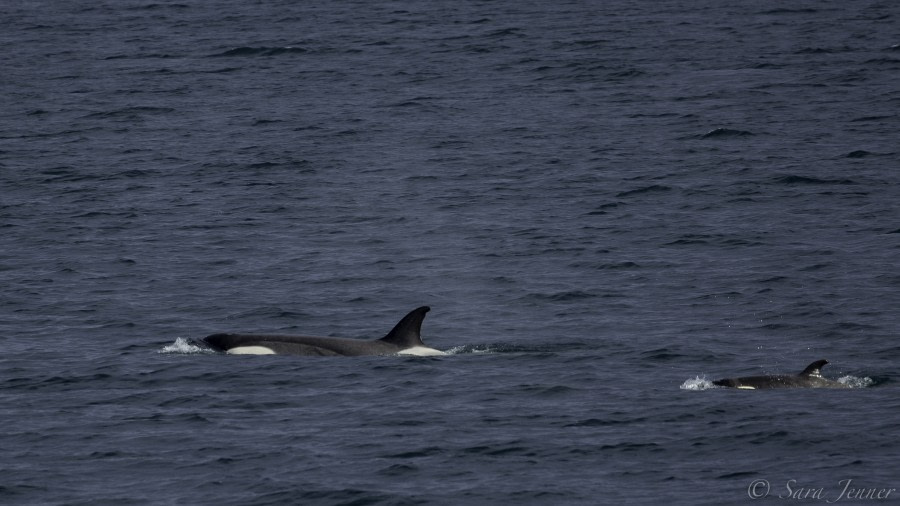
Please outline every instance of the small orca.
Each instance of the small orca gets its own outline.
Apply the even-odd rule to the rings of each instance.
[[[775,375],[753,376],[734,378],[727,378],[713,381],[713,385],[742,389],[794,388],[850,388],[849,385],[822,377],[820,369],[829,362],[823,359],[813,362],[797,375]]]
[[[264,335],[220,333],[208,336],[202,340],[213,349],[231,354],[274,354],[320,356],[343,356],[388,355],[396,354],[426,356],[442,355],[446,353],[425,346],[420,336],[422,322],[430,307],[422,306],[410,312],[383,338],[369,341],[356,339],[286,335]]]

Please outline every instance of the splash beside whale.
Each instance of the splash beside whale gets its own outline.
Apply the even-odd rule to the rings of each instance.
[[[241,334],[221,333],[208,336],[202,340],[211,348],[231,354],[266,354],[320,356],[410,355],[425,356],[445,355],[444,352],[426,346],[421,339],[421,325],[430,307],[422,306],[408,313],[385,337],[375,340],[366,340],[342,338],[289,335]]]

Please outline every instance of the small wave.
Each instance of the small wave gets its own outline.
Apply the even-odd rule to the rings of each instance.
[[[699,391],[708,389],[717,388],[711,381],[704,377],[702,378],[698,376],[691,379],[686,380],[681,384],[680,389],[685,390]]]
[[[644,187],[635,189],[621,192],[616,195],[619,198],[642,194],[655,193],[667,192],[672,190],[672,188],[668,186],[664,185],[652,185]]]
[[[493,32],[484,35],[489,38],[499,37],[514,36],[523,38],[526,36],[520,32],[523,30],[517,27],[512,27],[493,31]]]
[[[850,158],[862,158],[870,155],[873,154],[869,152],[864,150],[855,150],[845,155],[845,157]]]
[[[642,356],[650,360],[663,361],[676,359],[684,357],[684,355],[673,350],[668,348],[658,348],[660,349],[649,350],[642,352]]]
[[[760,14],[771,15],[796,14],[809,14],[816,13],[818,10],[811,8],[799,8],[795,9],[789,8],[777,8],[765,11]]]
[[[191,354],[214,353],[213,350],[199,346],[190,340],[181,337],[177,337],[174,343],[165,346],[158,351],[159,354]]]
[[[578,290],[573,290],[571,291],[567,291],[552,293],[531,293],[524,296],[523,299],[530,300],[544,300],[554,302],[562,302],[586,299],[596,298],[598,295],[594,293]]]
[[[257,56],[274,56],[286,54],[300,54],[308,52],[306,49],[288,46],[286,47],[239,47],[220,53],[211,55],[215,57],[234,57]]]
[[[611,79],[619,79],[644,76],[645,74],[643,71],[632,68],[610,73],[608,76]]]
[[[875,59],[871,59],[864,62],[865,64],[884,65],[890,65],[895,66],[900,63],[900,59],[892,58],[877,58]]]
[[[698,137],[702,139],[717,138],[739,137],[748,136],[752,136],[756,134],[748,131],[724,128],[716,128]]]
[[[176,109],[167,107],[141,106],[135,106],[109,111],[97,112],[88,114],[83,118],[114,118],[119,117],[134,118],[146,114],[168,114],[176,111]]]
[[[803,185],[807,184],[812,185],[853,185],[858,184],[854,181],[849,179],[822,179],[811,177],[792,175],[786,175],[775,180],[775,183],[787,185]]]
[[[865,116],[852,119],[851,122],[859,122],[878,121],[891,119],[895,116],[887,115],[874,115],[872,116]]]
[[[829,48],[815,47],[806,47],[801,49],[794,52],[794,54],[830,54],[836,52],[837,50]]]

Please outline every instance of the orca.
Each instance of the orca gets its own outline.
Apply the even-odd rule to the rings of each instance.
[[[753,376],[721,379],[711,382],[717,386],[744,389],[798,388],[850,388],[850,386],[840,382],[824,378],[819,370],[829,362],[823,359],[813,362],[797,375],[775,375]]]
[[[266,354],[320,356],[408,355],[427,356],[445,355],[445,352],[425,346],[420,336],[422,322],[430,307],[422,306],[408,313],[385,337],[375,340],[366,340],[342,338],[289,335],[266,335],[221,333],[207,336],[203,340],[210,348],[230,354]]]

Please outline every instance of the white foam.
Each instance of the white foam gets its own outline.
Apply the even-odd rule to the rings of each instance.
[[[240,347],[235,347],[227,350],[227,354],[244,355],[269,355],[276,354],[275,350],[262,346],[242,346]]]
[[[450,348],[444,353],[448,355],[469,354],[489,354],[500,353],[505,350],[501,347],[494,347],[491,345],[461,345]]]
[[[175,342],[160,349],[157,353],[164,354],[189,354],[206,353],[211,351],[193,344],[188,340],[184,338],[178,337]]]
[[[398,352],[398,355],[419,356],[440,356],[447,355],[447,353],[436,349],[425,347],[419,346],[403,349],[402,351]]]
[[[690,379],[685,380],[679,388],[686,390],[691,390],[696,391],[709,389],[717,387],[713,383],[706,378],[697,377]]]
[[[466,351],[466,348],[463,346],[458,346],[451,348],[446,351],[445,354],[450,355],[454,355],[462,353]]]
[[[874,379],[867,377],[857,377],[848,375],[846,376],[840,377],[837,381],[852,388],[864,388],[872,386],[874,383]]]

